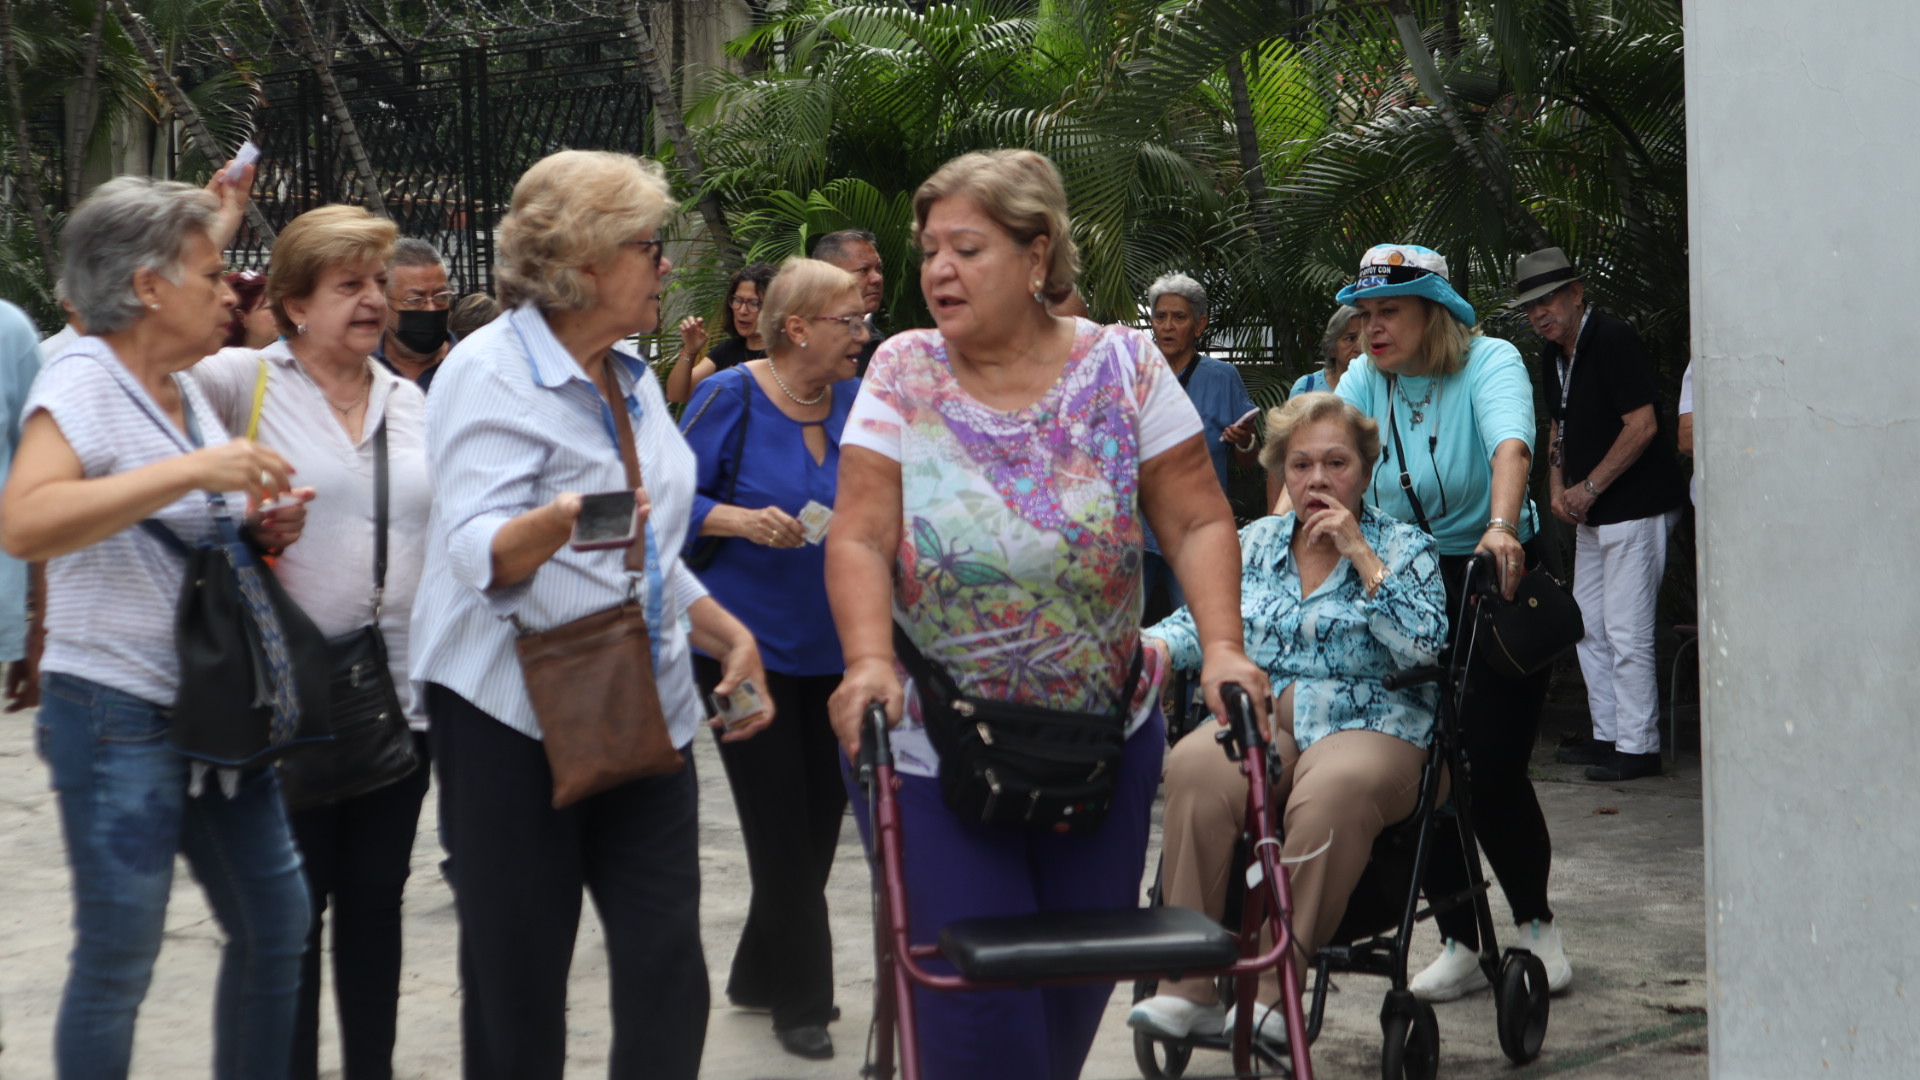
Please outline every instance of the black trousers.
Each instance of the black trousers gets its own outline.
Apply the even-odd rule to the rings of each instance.
[[[459,877],[455,895],[459,923],[464,1077],[468,1080],[561,1080],[566,1058],[566,992],[584,889],[591,894],[602,924],[611,980],[609,1076],[694,1080],[699,1068],[708,1019],[708,977],[700,939],[696,784],[691,755],[678,773],[626,783],[561,810],[551,808],[552,777],[541,742],[512,730],[443,686],[430,685],[427,698],[441,801]]]
[[[1552,855],[1550,834],[1527,771],[1551,675],[1551,666],[1523,680],[1508,680],[1496,674],[1477,655],[1467,671],[1468,689],[1458,727],[1459,740],[1468,757],[1474,836],[1506,895],[1515,924],[1554,918],[1546,895]],[[1423,886],[1429,898],[1449,896],[1468,888],[1464,851],[1450,820],[1437,830]],[[1478,948],[1478,932],[1472,908],[1464,905],[1436,915],[1438,931],[1469,948]],[[1443,556],[1441,562],[1449,593],[1448,618],[1456,615],[1464,557]],[[1537,564],[1539,543],[1527,544],[1529,570]]]
[[[745,840],[752,891],[748,915],[732,964],[726,993],[736,1005],[771,1008],[776,1030],[828,1023],[833,1006],[832,946],[825,894],[848,800],[840,772],[838,744],[828,718],[827,700],[842,679],[839,675],[801,677],[767,671],[767,688],[776,708],[776,721],[749,741],[718,744]],[[719,662],[696,655],[695,676],[703,690],[710,692],[722,676]]]
[[[427,736],[416,732],[414,739],[423,764],[401,781],[343,802],[289,815],[293,833],[302,858],[313,911],[302,968],[291,1070],[293,1080],[315,1080],[317,1074],[323,924],[329,905],[333,911],[333,976],[344,1080],[391,1080],[402,957],[402,903],[420,811],[429,783]]]

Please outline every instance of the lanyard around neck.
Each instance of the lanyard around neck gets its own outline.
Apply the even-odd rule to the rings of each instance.
[[[1573,348],[1566,351],[1566,355],[1555,363],[1560,385],[1560,417],[1563,438],[1566,424],[1566,415],[1574,366],[1577,359],[1577,350],[1584,336],[1584,331],[1593,309],[1589,304],[1584,310]]]

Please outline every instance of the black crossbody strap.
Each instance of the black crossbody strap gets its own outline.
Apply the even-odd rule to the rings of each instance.
[[[1409,462],[1404,450],[1398,428],[1393,398],[1395,387],[1394,381],[1389,377],[1387,391],[1389,403],[1389,426],[1394,447],[1394,456],[1399,467],[1400,486],[1409,502],[1419,528],[1432,536],[1432,531],[1422,505],[1415,491],[1408,467]]]

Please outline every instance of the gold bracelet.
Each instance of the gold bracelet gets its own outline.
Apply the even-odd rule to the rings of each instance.
[[[1376,594],[1388,573],[1388,568],[1383,561],[1378,569],[1365,584],[1366,593],[1370,598]]]
[[[1489,521],[1484,531],[1501,531],[1507,533],[1517,540],[1518,536],[1517,528],[1513,523],[1502,518],[1495,517]]]

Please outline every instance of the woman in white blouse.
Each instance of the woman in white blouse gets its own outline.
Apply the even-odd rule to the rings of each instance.
[[[418,388],[369,358],[385,327],[387,266],[397,233],[394,224],[356,207],[334,205],[303,213],[282,230],[272,252],[265,297],[284,336],[263,349],[227,348],[203,360],[191,373],[230,431],[244,432],[283,455],[315,496],[309,506],[306,541],[281,553],[275,568],[284,587],[329,638],[344,636],[378,621],[400,698],[424,762],[426,711],[407,680],[409,622],[424,560],[431,495],[425,452],[425,400]],[[390,1078],[402,955],[401,906],[419,814],[430,773],[424,766],[396,783],[325,806],[303,809],[290,815],[314,907],[303,965],[291,1077],[309,1080],[317,1075],[322,926],[329,905],[333,911],[333,969],[345,1076],[351,1080]],[[375,468],[383,427],[389,493],[384,591],[376,608]]]
[[[612,988],[611,1075],[688,1079],[697,1075],[707,1022],[709,986],[700,942],[696,791],[690,757],[676,773],[633,780],[555,810],[551,772],[515,648],[515,621],[533,631],[546,630],[633,599],[648,611],[657,691],[673,745],[685,751],[706,714],[692,674],[690,641],[722,666],[716,692],[727,693],[746,679],[767,687],[757,647],[748,630],[714,601],[680,560],[695,489],[694,460],[646,363],[613,348],[628,336],[655,330],[666,261],[658,227],[675,206],[659,165],[617,152],[564,151],[541,160],[519,179],[499,233],[496,288],[508,312],[461,341],[445,361],[429,401],[429,454],[436,501],[416,619],[414,679],[425,686],[441,800],[458,880],[466,1080],[559,1080],[566,1058],[566,997],[583,887],[592,893],[604,929]],[[626,489],[615,422],[630,427],[642,478],[640,537],[647,573],[628,573],[625,549],[575,551],[568,543],[584,495]],[[773,718],[770,713],[722,737],[749,738]],[[615,390],[604,398],[595,380],[610,380]]]

